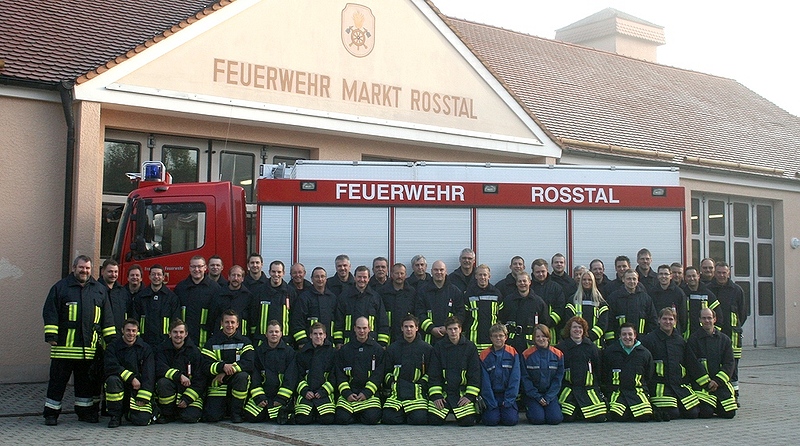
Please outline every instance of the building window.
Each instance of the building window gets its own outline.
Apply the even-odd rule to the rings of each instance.
[[[195,182],[199,181],[199,166],[198,164],[199,150],[196,148],[169,146],[164,145],[162,149],[162,160],[168,172],[171,174],[173,183]]]
[[[765,205],[758,205],[756,208],[757,230],[757,237],[761,239],[772,239],[773,235],[772,222],[772,207]]]
[[[726,235],[725,227],[726,223],[725,214],[725,204],[723,201],[713,200],[708,200],[708,231],[709,235],[722,236]]]
[[[139,171],[140,159],[140,144],[135,142],[106,140],[104,144],[103,192],[104,194],[123,195],[127,195],[137,186],[129,180],[125,174]]]
[[[220,152],[220,181],[229,181],[233,184],[242,187],[245,191],[247,203],[253,203],[254,174],[255,168],[255,155],[253,154],[225,151]]]

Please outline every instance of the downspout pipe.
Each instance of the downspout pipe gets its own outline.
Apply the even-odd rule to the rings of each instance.
[[[75,120],[73,107],[74,101],[74,97],[73,92],[74,82],[70,80],[61,81],[57,86],[60,96],[67,129],[66,153],[64,199],[64,206],[62,257],[62,277],[66,277],[70,273],[72,257],[71,248],[74,205],[75,145]]]

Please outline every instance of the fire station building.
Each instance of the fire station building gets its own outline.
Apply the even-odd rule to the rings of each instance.
[[[81,253],[95,258],[95,271],[112,250],[119,209],[134,186],[124,174],[139,171],[142,161],[163,160],[176,182],[227,180],[243,187],[252,203],[260,163],[293,163],[299,159],[361,161],[377,160],[674,167],[685,190],[685,259],[659,257],[659,222],[637,221],[615,228],[598,219],[595,236],[604,238],[646,234],[652,237],[653,266],[677,261],[696,266],[704,256],[728,262],[751,307],[745,330],[745,346],[800,346],[800,314],[796,297],[800,284],[800,161],[800,120],[733,80],[654,63],[655,47],[663,43],[662,28],[611,9],[560,30],[556,41],[443,16],[432,1],[327,0],[159,0],[144,2],[4,2],[0,27],[0,207],[4,236],[0,241],[0,352],[0,383],[47,380],[48,346],[43,342],[41,308],[50,286],[70,271],[73,258]],[[530,260],[554,253],[517,253]],[[607,275],[613,276],[612,258],[605,259]],[[569,264],[588,263],[588,258],[570,258]],[[602,46],[614,40],[617,50]],[[634,259],[637,252],[620,252]]]

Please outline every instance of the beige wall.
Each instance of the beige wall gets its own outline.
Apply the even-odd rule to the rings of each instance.
[[[107,128],[222,140],[230,140],[247,143],[270,144],[310,149],[312,158],[330,160],[361,160],[363,155],[382,157],[395,159],[476,162],[537,163],[543,162],[542,158],[502,156],[486,152],[467,152],[462,149],[455,150],[444,147],[419,146],[336,135],[311,133],[282,129],[270,128],[256,123],[193,119],[185,117],[163,116],[125,111],[104,109],[102,116],[102,127]]]
[[[743,186],[727,183],[682,179],[681,183],[686,189],[687,228],[689,223],[692,193],[706,193],[716,195],[742,197],[752,197],[762,200],[769,200],[773,201],[774,221],[774,253],[776,342],[777,346],[786,346],[795,347],[800,346],[800,296],[794,291],[800,289],[800,275],[793,273],[800,268],[800,249],[792,249],[789,244],[792,237],[800,237],[800,208],[796,204],[800,199],[800,193],[775,188]],[[691,234],[687,234],[687,246],[691,246]],[[753,314],[757,311],[754,307]]]
[[[0,97],[0,166],[0,212],[3,235],[0,239],[0,295],[3,310],[0,318],[0,383],[45,381],[48,376],[49,350],[44,342],[42,312],[43,303],[50,287],[60,278],[64,199],[64,166],[66,154],[66,124],[60,104],[16,98]]]

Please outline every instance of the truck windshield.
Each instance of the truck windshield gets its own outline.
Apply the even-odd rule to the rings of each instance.
[[[131,258],[135,260],[178,253],[197,249],[203,246],[205,242],[206,227],[206,207],[204,203],[154,203],[150,200],[135,200],[126,206],[121,222],[121,229],[131,221],[130,227],[133,231],[131,242]],[[123,237],[118,234],[118,238]]]

